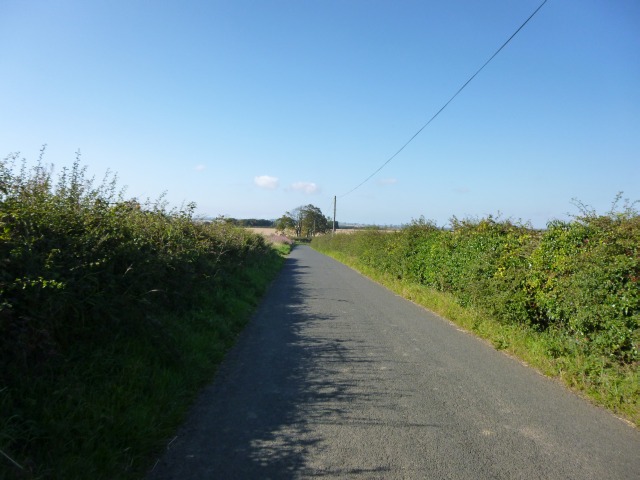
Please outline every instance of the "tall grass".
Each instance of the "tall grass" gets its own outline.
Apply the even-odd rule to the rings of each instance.
[[[544,231],[537,231],[528,226],[490,217],[477,220],[451,220],[451,229],[444,229],[422,219],[395,233],[372,230],[355,234],[318,237],[311,243],[314,248],[335,256],[492,341],[497,348],[508,350],[549,374],[561,377],[567,384],[584,392],[596,401],[640,424],[640,263],[640,216],[630,203],[616,209],[618,199],[609,213],[600,215],[582,206],[581,213],[571,221],[552,221]]]
[[[169,211],[162,201],[142,203],[124,197],[114,177],[108,175],[99,185],[88,177],[78,158],[71,168],[62,170],[56,180],[42,161],[30,168],[14,154],[0,161],[0,391],[0,478],[138,478],[148,467],[154,454],[174,429],[199,387],[211,377],[223,354],[232,343],[281,264],[282,258],[262,237],[221,222],[205,223],[193,219],[194,205]]]

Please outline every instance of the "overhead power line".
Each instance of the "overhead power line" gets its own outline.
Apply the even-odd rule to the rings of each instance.
[[[356,186],[347,192],[339,196],[338,198],[343,198],[356,190],[371,179],[400,153],[427,127],[463,90],[503,49],[524,27],[538,12],[548,0],[544,0],[536,9],[520,26],[495,52],[461,87],[457,91],[423,126],[390,157],[377,169]]]

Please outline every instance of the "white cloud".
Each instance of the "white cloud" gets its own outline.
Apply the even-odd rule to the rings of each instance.
[[[278,188],[278,178],[266,175],[261,175],[263,176],[258,176],[254,177],[254,182],[258,187],[272,190]]]
[[[397,183],[399,181],[395,178],[387,178],[385,179],[381,179],[377,182],[379,186],[380,185],[392,185]]]
[[[311,182],[296,182],[292,184],[292,189],[294,190],[301,191],[307,194],[311,194],[319,192],[319,188],[315,183]]]
[[[194,169],[199,172],[204,171],[206,168],[206,166],[202,164],[199,164],[195,166]]]

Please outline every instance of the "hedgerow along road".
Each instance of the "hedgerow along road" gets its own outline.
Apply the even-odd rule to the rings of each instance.
[[[399,297],[343,265],[303,245],[295,248],[255,315],[224,362],[212,384],[204,390],[185,423],[147,477],[151,479],[302,479],[306,478],[401,479],[640,479],[640,432],[608,412],[594,406],[554,382],[427,311]]]

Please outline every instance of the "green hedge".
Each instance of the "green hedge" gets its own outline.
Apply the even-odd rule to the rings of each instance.
[[[224,350],[233,342],[251,307],[281,264],[281,258],[262,237],[226,223],[194,221],[192,204],[181,210],[167,210],[162,201],[142,203],[125,199],[111,176],[97,186],[87,177],[78,160],[54,180],[50,169],[39,164],[30,169],[13,154],[0,162],[0,366],[0,478],[120,478],[148,468],[146,457],[175,426],[197,388],[211,375]]]
[[[23,167],[17,174],[9,158],[0,163],[0,284],[1,352],[4,365],[20,362],[24,366],[30,364],[31,357],[39,359],[64,353],[71,344],[87,337],[97,338],[117,327],[135,329],[156,310],[188,305],[202,284],[221,286],[244,263],[271,250],[262,237],[225,224],[195,222],[192,217],[193,205],[179,211],[166,211],[161,203],[142,205],[116,194],[113,182],[105,182],[94,188],[77,161],[71,170],[63,172],[57,184],[53,185],[50,172],[39,165],[29,172]]]
[[[527,226],[490,217],[478,220],[452,220],[450,229],[444,229],[422,219],[396,232],[372,230],[350,234],[328,235],[314,239],[312,245],[320,251],[338,251],[356,258],[358,262],[386,274],[444,292],[452,293],[460,304],[479,308],[504,323],[521,325],[551,334],[559,340],[548,352],[553,356],[579,355],[598,356],[607,364],[636,366],[639,359],[640,329],[640,217],[628,204],[623,211],[602,215],[586,210],[572,221],[552,221],[543,232]]]

